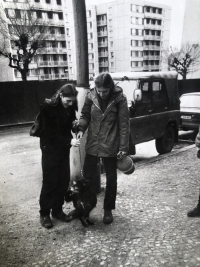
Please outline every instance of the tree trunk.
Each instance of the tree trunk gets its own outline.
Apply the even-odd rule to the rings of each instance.
[[[27,81],[27,71],[23,70],[21,72],[22,81]]]

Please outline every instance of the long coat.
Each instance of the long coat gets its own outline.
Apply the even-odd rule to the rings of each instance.
[[[129,144],[129,113],[128,109],[127,100],[123,93],[121,88],[116,86],[108,103],[106,110],[103,113],[101,106],[99,102],[97,92],[95,88],[90,90],[90,91],[86,96],[84,106],[83,106],[79,123],[80,125],[80,129],[84,132],[88,127],[88,132],[85,149],[87,154],[88,154],[100,157],[115,157],[119,151],[128,152]]]
[[[49,105],[51,104],[45,102],[42,108],[41,109],[41,115],[43,128],[41,137],[40,138],[40,146],[42,150],[42,151],[46,152],[55,153],[63,151],[70,148],[71,146],[71,142],[72,136],[71,132],[72,128],[72,122],[76,119],[75,114],[75,108],[72,106],[67,109],[62,106],[61,101],[56,105]]]

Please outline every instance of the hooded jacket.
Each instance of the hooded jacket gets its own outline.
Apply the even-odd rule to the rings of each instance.
[[[100,157],[115,157],[119,151],[128,152],[129,144],[129,113],[127,104],[127,100],[123,93],[122,89],[116,85],[109,100],[107,107],[104,112],[102,111],[97,92],[95,88],[91,89],[89,93],[86,96],[84,105],[81,112],[81,116],[79,122],[79,126],[81,131],[85,132],[88,127],[88,132],[87,136],[85,149],[87,154],[88,154]]]

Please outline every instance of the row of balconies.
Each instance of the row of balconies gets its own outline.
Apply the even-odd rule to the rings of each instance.
[[[41,80],[48,80],[63,79],[68,79],[69,77],[68,73],[59,73],[55,74],[42,74],[38,75],[38,79]]]
[[[143,36],[144,40],[161,40],[161,36],[149,35],[145,35]]]
[[[53,40],[51,39],[56,40],[61,40],[65,41],[66,39],[66,35],[64,34],[49,34],[49,36],[48,34],[46,38],[45,36],[45,40]]]
[[[48,53],[46,54],[51,53],[67,53],[67,48],[55,48],[49,47],[47,48],[41,48],[37,50],[37,52],[43,54]]]
[[[101,31],[96,33],[98,34],[96,35],[101,36],[107,36],[108,34],[108,32],[106,31]]]
[[[146,71],[159,70],[160,66],[161,65],[145,65],[141,67],[136,67],[138,66],[134,67],[131,67],[131,71]]]
[[[162,25],[152,24],[148,23],[144,23],[144,28],[146,29],[150,29],[161,30],[162,29]]]
[[[107,20],[100,20],[102,21],[97,21],[97,26],[107,25]]]
[[[147,18],[152,18],[159,19],[157,18],[162,19],[163,15],[158,13],[146,12],[144,12],[144,17]]]
[[[108,46],[108,42],[107,41],[105,42],[98,42],[98,46],[101,47],[107,47]]]
[[[38,19],[38,22],[42,24],[42,25],[51,26],[64,26],[64,20],[47,19],[41,18],[43,19]]]
[[[31,7],[36,10],[43,10],[48,11],[46,10],[51,11],[58,11],[62,12],[62,7],[63,6],[59,5],[45,4],[44,2],[42,3],[36,2],[38,3],[31,3]]]
[[[68,66],[68,62],[66,61],[40,61],[38,62],[37,63],[38,67],[54,67],[52,66],[57,67],[55,66],[59,67]]]
[[[143,50],[160,50],[161,47],[160,46],[150,45],[145,45],[144,47],[143,45]]]
[[[101,62],[99,63],[99,67],[108,67],[108,62],[107,61],[105,62]]]
[[[102,57],[107,57],[108,56],[108,52],[101,52],[97,54],[99,55],[97,56]]]
[[[160,56],[131,56],[131,59],[138,60],[136,61],[149,60],[160,60]]]

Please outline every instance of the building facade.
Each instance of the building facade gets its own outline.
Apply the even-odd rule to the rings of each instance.
[[[200,45],[200,33],[199,28],[200,8],[200,1],[198,0],[186,0],[185,3],[185,9],[183,26],[182,41],[182,45],[188,42],[192,44],[196,44]],[[200,78],[200,67],[199,65],[199,70],[195,71],[193,71],[187,75],[187,78]]]
[[[168,49],[169,43],[170,26],[171,16],[171,7],[139,0],[117,0],[114,2],[96,5],[86,6],[88,49],[89,79],[93,77],[99,73],[105,71],[113,72],[148,71],[156,71],[163,70],[167,67],[161,62],[162,50]],[[35,15],[42,20],[45,20],[54,30],[45,42],[45,48],[38,51],[31,64],[28,79],[31,80],[37,79],[38,80],[65,79],[76,80],[76,62],[75,39],[72,0],[31,0],[34,7]],[[14,8],[13,0],[4,0],[4,5],[7,8]],[[21,74],[17,71],[13,71],[14,80],[21,80]],[[20,10],[20,0],[14,0]]]

